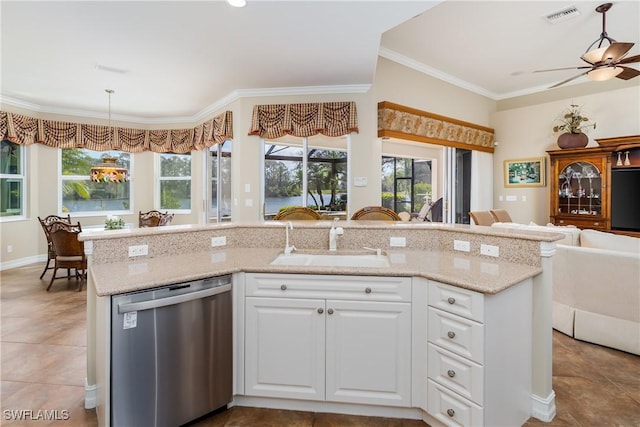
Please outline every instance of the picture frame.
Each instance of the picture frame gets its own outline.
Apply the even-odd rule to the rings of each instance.
[[[545,174],[546,166],[544,157],[539,157],[535,158],[516,159],[508,160],[504,160],[504,187],[542,187],[546,185],[545,178]]]

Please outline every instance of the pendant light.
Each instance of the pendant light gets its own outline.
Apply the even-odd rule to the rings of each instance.
[[[92,167],[90,173],[90,178],[92,182],[111,183],[122,183],[128,181],[128,173],[127,169],[117,164],[117,158],[106,156],[102,158],[102,163]],[[112,142],[113,131],[111,125],[111,96],[115,91],[111,89],[105,89],[105,91],[108,95],[109,100],[108,109],[109,120],[108,124],[109,136],[109,142]]]

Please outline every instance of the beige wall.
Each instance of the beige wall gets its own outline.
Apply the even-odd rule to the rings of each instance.
[[[506,190],[503,186],[502,165],[504,159],[544,156],[546,150],[555,148],[555,140],[550,130],[552,121],[561,110],[573,102],[585,105],[599,127],[589,135],[593,138],[640,134],[640,87],[632,86],[606,92],[590,93],[597,83],[585,83],[585,96],[575,96],[576,88],[570,89],[571,98],[557,99],[558,92],[507,102],[498,102],[462,89],[380,57],[373,86],[367,93],[349,94],[314,94],[239,98],[220,110],[232,110],[234,119],[234,140],[232,162],[232,184],[233,220],[238,221],[253,221],[261,219],[260,192],[260,138],[248,135],[253,106],[257,104],[334,101],[356,101],[360,132],[351,136],[351,159],[349,187],[349,209],[351,213],[362,206],[379,204],[381,142],[377,135],[377,102],[387,101],[494,128],[499,145],[494,155],[475,152],[472,208],[490,208],[492,204],[509,210],[516,221],[545,223],[548,218],[548,187],[529,189]],[[38,144],[27,147],[28,192],[27,221],[0,222],[1,249],[0,268],[28,264],[46,255],[46,244],[36,217],[57,213],[58,182],[57,177],[58,151]],[[156,177],[155,154],[148,152],[134,155],[133,199],[132,214],[123,216],[126,222],[137,222],[137,211],[154,208]],[[206,184],[201,178],[204,174],[206,152],[194,152],[192,164],[192,214],[175,216],[174,224],[198,223],[203,221]],[[0,104],[0,109],[42,118],[90,123],[106,124],[106,120],[39,113]],[[103,224],[104,216],[75,217],[85,226]],[[367,187],[353,187],[353,177],[367,177]],[[516,195],[518,202],[498,201],[500,195]],[[436,190],[441,193],[442,177],[437,171]],[[143,125],[114,121],[113,125],[147,127]],[[170,125],[166,127],[190,127],[184,124]],[[7,253],[7,245],[13,246],[13,253]],[[250,191],[245,193],[245,184],[249,184]],[[430,145],[429,150],[439,150]],[[246,206],[250,199],[253,206]]]
[[[546,224],[549,220],[549,186],[528,188],[504,188],[503,163],[506,159],[541,157],[546,158],[546,170],[548,175],[548,157],[545,151],[559,149],[556,143],[557,137],[552,131],[553,123],[557,116],[572,104],[583,105],[583,112],[597,124],[596,130],[589,130],[589,146],[597,146],[595,139],[640,134],[640,85],[629,87],[537,104],[518,107],[496,112],[492,115],[491,122],[496,131],[496,139],[499,143],[494,153],[494,162],[493,177],[494,181],[493,204],[496,208],[507,209],[515,222]],[[506,201],[506,196],[515,196],[518,201]],[[586,83],[586,85],[597,85],[600,83]],[[547,175],[547,181],[554,178]]]

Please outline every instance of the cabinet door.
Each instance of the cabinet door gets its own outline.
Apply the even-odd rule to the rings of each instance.
[[[323,400],[325,395],[324,379],[325,365],[325,350],[324,346],[325,334],[325,300],[262,298],[254,298],[248,297],[246,302],[245,369],[245,395],[319,400]]]
[[[411,374],[411,305],[407,303],[362,302],[358,301],[328,300],[326,315],[326,351],[327,355],[326,368],[326,399],[330,401],[399,406],[410,406]]]

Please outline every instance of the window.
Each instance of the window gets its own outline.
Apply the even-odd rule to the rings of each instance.
[[[346,212],[347,196],[347,149],[348,137],[338,138],[330,138],[319,135],[307,138],[285,137],[272,141],[264,141],[264,218],[271,218],[281,209],[292,206],[304,206],[324,212],[341,213]]]
[[[191,154],[160,154],[159,157],[160,167],[159,165],[160,175],[159,179],[160,203],[159,209],[163,210],[180,211],[190,211],[191,207]]]
[[[381,204],[397,212],[418,213],[424,204],[432,202],[431,168],[432,164],[430,160],[408,158],[404,157],[399,157],[383,156],[382,161],[382,183]]]
[[[60,213],[81,213],[85,214],[98,213],[102,215],[106,213],[115,214],[121,214],[130,213],[131,205],[131,182],[113,183],[94,182],[90,180],[90,171],[91,167],[100,163],[104,157],[114,157],[119,165],[128,169],[130,178],[132,174],[132,159],[129,153],[114,151],[101,152],[78,148],[62,149],[60,159]]]
[[[211,193],[209,217],[210,215],[210,221],[218,222],[231,220],[231,161],[232,141],[228,140],[221,144],[218,144],[210,149]]]
[[[23,218],[25,215],[25,194],[24,147],[6,140],[2,140],[0,147],[0,218],[5,219],[12,219]]]

